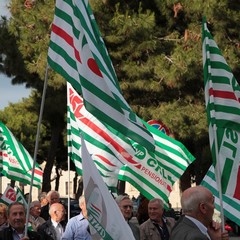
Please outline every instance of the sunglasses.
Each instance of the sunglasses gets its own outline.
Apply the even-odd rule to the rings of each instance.
[[[133,209],[133,206],[129,205],[125,205],[121,207],[124,209],[128,209],[127,208]]]

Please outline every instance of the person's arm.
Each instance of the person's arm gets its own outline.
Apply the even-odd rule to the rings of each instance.
[[[73,223],[70,219],[66,226],[65,230],[61,239],[62,240],[73,240],[74,238],[74,230],[72,224],[73,226]]]

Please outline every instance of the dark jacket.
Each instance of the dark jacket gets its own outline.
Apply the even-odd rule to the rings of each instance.
[[[13,234],[12,236],[13,232],[12,227],[8,227],[0,231],[0,240],[13,240]],[[32,231],[28,231],[27,233],[30,240],[41,240],[43,239],[39,233]]]
[[[51,219],[48,220],[40,226],[38,227],[37,232],[42,236],[44,240],[56,240],[56,234],[55,229],[51,221]],[[62,222],[60,222],[64,230],[65,230],[66,224],[64,221]]]
[[[190,220],[184,216],[182,216],[178,221],[174,227],[170,236],[170,240],[178,240],[182,239],[187,240],[208,240],[208,237],[202,233],[198,227]]]

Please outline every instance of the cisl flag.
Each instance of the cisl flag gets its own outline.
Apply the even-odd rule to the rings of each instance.
[[[82,153],[82,157],[83,179],[84,190],[88,213],[88,220],[92,228],[91,232],[93,239],[116,240],[114,239],[123,240],[133,240],[135,239],[131,230],[128,224],[124,219],[122,214],[118,206],[109,192],[101,176],[89,154],[84,141],[83,137],[81,137],[82,147],[81,149]]]

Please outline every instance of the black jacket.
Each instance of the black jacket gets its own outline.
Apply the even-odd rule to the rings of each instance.
[[[0,231],[0,240],[13,240],[13,232],[12,227],[8,227]],[[39,233],[32,231],[28,231],[27,233],[30,240],[41,240],[43,239]]]
[[[51,221],[51,219],[48,220],[40,226],[38,227],[37,232],[42,236],[44,240],[56,240],[56,234],[55,229]],[[66,224],[63,220],[62,222],[60,222],[64,230],[65,230]]]

